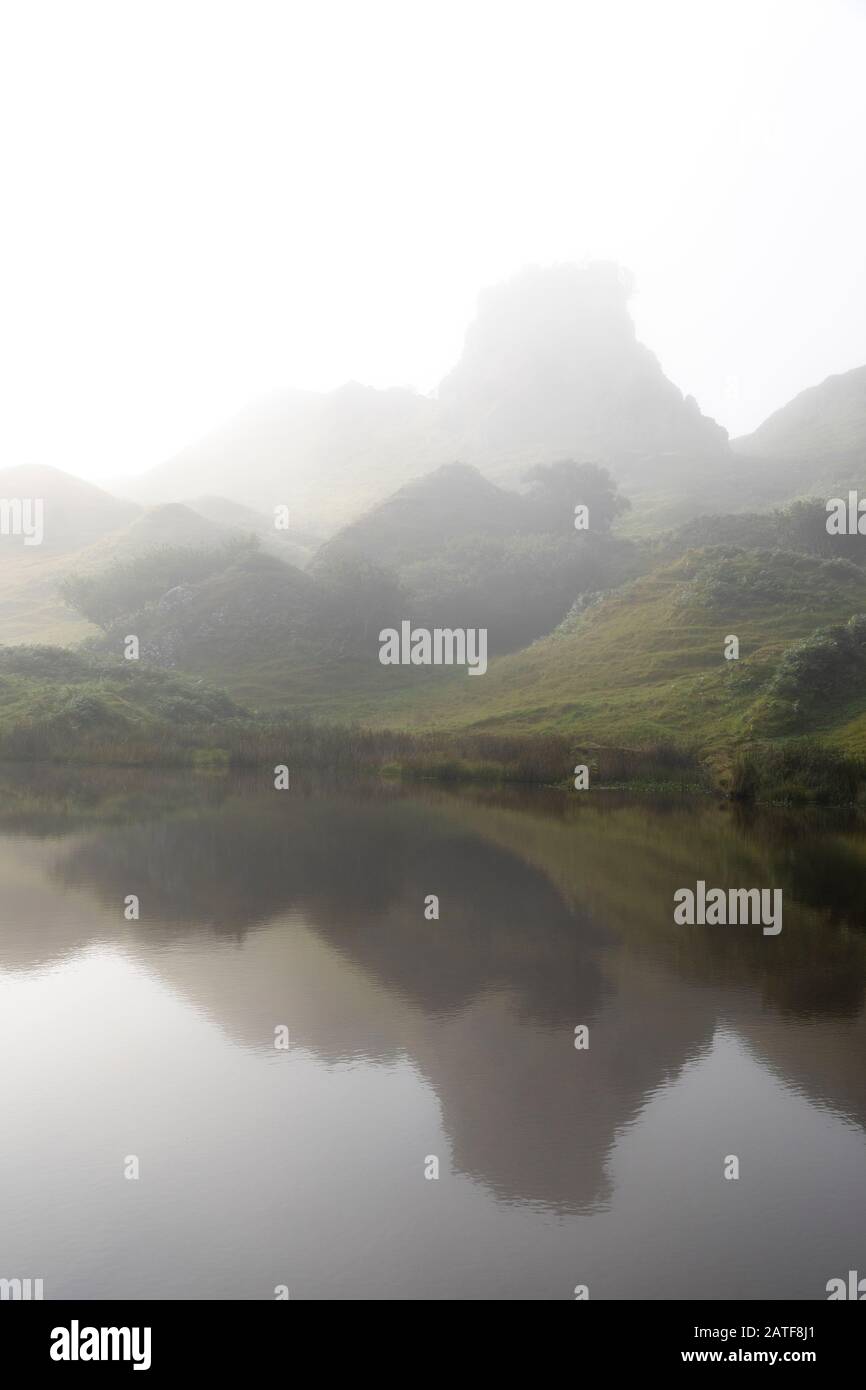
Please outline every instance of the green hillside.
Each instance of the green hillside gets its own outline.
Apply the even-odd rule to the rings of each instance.
[[[81,558],[96,547],[97,552],[110,534],[125,533],[141,515],[141,508],[57,469],[44,466],[22,466],[0,470],[0,497],[40,498],[44,511],[44,537],[41,546],[25,546],[17,535],[0,535],[0,642],[40,642],[72,644],[93,633],[91,624],[65,607],[57,588],[72,564],[87,563]]]
[[[194,741],[219,722],[242,717],[244,711],[226,695],[195,680],[162,671],[143,669],[138,663],[104,660],[51,646],[0,647],[0,757],[5,759],[60,758],[84,752],[92,740],[96,761],[111,761],[113,749],[119,749],[119,762],[132,753],[135,741],[156,743],[170,731],[185,730]]]
[[[491,740],[555,740],[556,749],[592,750],[596,762],[684,754],[753,785],[755,756],[786,786],[819,778],[812,742],[829,769],[839,754],[866,755],[866,536],[829,536],[820,488],[773,512],[807,480],[858,476],[864,376],[855,371],[804,394],[731,454],[723,435],[671,386],[634,336],[621,281],[596,272],[578,284],[581,312],[547,339],[547,309],[522,345],[511,327],[501,342],[492,328],[526,294],[543,308],[558,277],[519,281],[488,301],[442,403],[458,435],[491,443],[500,427],[509,440],[515,380],[536,357],[557,380],[553,395],[534,382],[526,420],[565,424],[590,446],[591,396],[578,398],[554,370],[564,334],[582,363],[601,333],[611,364],[641,366],[633,384],[656,457],[619,438],[609,470],[573,457],[532,464],[531,441],[522,441],[518,486],[501,486],[472,464],[451,462],[410,480],[319,546],[313,534],[275,534],[270,514],[212,494],[142,510],[55,470],[11,470],[7,487],[45,496],[46,545],[27,549],[15,535],[0,548],[0,642],[84,643],[78,652],[0,646],[0,756],[157,757],[161,743],[186,757],[194,748],[255,759],[290,727],[367,730],[374,763],[382,734],[436,740],[435,758],[495,763]],[[487,671],[473,676],[464,667],[381,665],[379,633],[407,620],[416,628],[483,629],[487,635]],[[140,639],[140,662],[120,660],[128,633]],[[589,508],[589,529],[574,526],[577,503]],[[559,775],[559,751],[535,761]],[[616,432],[615,390],[603,429]],[[738,660],[724,657],[730,636],[739,639]],[[615,475],[632,478],[624,498]]]
[[[269,759],[285,747],[283,731],[317,720],[320,762],[340,764],[351,744],[322,742],[324,727],[366,729],[386,742],[365,746],[374,767],[379,745],[384,765],[403,734],[436,741],[405,752],[410,762],[422,754],[440,766],[496,761],[495,741],[512,741],[506,757],[516,764],[534,739],[544,758],[554,780],[565,779],[572,754],[584,749],[611,769],[611,751],[674,748],[687,752],[727,781],[743,749],[810,749],[817,739],[828,751],[804,774],[800,754],[774,763],[780,785],[813,787],[833,749],[866,756],[866,569],[849,561],[789,551],[712,546],[688,552],[605,595],[584,598],[554,632],[516,653],[491,659],[486,674],[470,677],[464,668],[382,666],[378,659],[378,615],[347,607],[349,597],[376,605],[381,589],[340,591],[253,550],[232,553],[226,566],[142,609],[137,627],[143,657],[138,664],[52,649],[0,649],[0,757],[81,756],[83,750],[105,760],[158,760],[161,742],[173,749],[240,749],[244,757]],[[725,660],[725,643],[734,634],[739,640],[739,659]],[[109,631],[102,645],[109,652],[117,640]],[[160,667],[165,661],[185,671],[184,676]]]
[[[566,462],[534,470],[522,495],[497,488],[472,467],[445,467],[410,485],[326,544],[304,571],[262,552],[255,537],[205,546],[162,545],[149,551],[106,552],[106,564],[74,574],[64,585],[63,596],[84,617],[103,630],[95,649],[117,657],[128,632],[140,638],[142,660],[163,668],[184,670],[230,688],[253,707],[356,720],[375,715],[381,701],[391,702],[395,691],[440,684],[442,671],[382,669],[378,660],[378,632],[407,618],[424,627],[482,627],[488,633],[488,654],[517,650],[557,627],[579,594],[617,586],[638,573],[647,559],[640,547],[611,535],[611,522],[626,507],[607,473],[595,467]],[[590,508],[591,528],[583,533],[574,529],[574,497]]]
[[[0,487],[41,496],[45,507],[45,544],[25,547],[17,536],[0,537],[0,643],[45,643],[71,646],[96,635],[97,629],[89,618],[71,607],[63,594],[70,577],[99,573],[116,562],[126,562],[180,547],[200,551],[241,542],[246,536],[257,535],[260,545],[276,558],[293,563],[306,563],[316,546],[312,537],[301,543],[275,531],[271,519],[218,498],[205,498],[190,504],[169,503],[145,509],[117,500],[100,489],[55,469],[9,469],[0,474]]]
[[[580,743],[630,747],[671,741],[721,765],[730,763],[736,748],[751,742],[814,735],[860,752],[866,744],[865,651],[866,580],[861,537],[828,538],[821,501],[800,503],[774,514],[701,518],[642,547],[619,540],[608,529],[623,505],[606,474],[574,464],[543,469],[526,494],[505,493],[469,467],[448,467],[410,485],[328,543],[305,572],[239,542],[207,550],[170,547],[114,564],[78,582],[79,608],[104,630],[95,649],[116,659],[128,632],[141,641],[142,669],[178,670],[227,691],[262,718],[283,717],[404,730],[563,735]],[[488,670],[472,678],[463,668],[384,666],[379,662],[379,632],[407,618],[416,626],[485,627],[490,635]],[[554,533],[572,495],[590,487],[598,534]],[[739,638],[739,659],[725,660],[725,640]]]
[[[753,457],[811,461],[813,465],[828,461],[855,460],[862,465],[866,451],[866,365],[829,378],[803,391],[767,419],[750,435],[731,442],[735,450]]]
[[[452,680],[442,691],[403,705],[407,722],[459,728],[562,731],[603,743],[637,743],[667,738],[688,744],[704,754],[724,755],[742,741],[815,732],[838,741],[844,728],[851,743],[866,697],[863,684],[850,681],[858,656],[830,667],[820,656],[812,664],[827,676],[819,697],[804,702],[796,681],[802,644],[834,646],[834,633],[817,640],[814,633],[866,613],[866,571],[852,563],[786,552],[710,547],[693,551],[569,617],[554,633],[521,652],[498,659],[468,693]],[[725,638],[732,633],[740,639],[740,659],[724,659]],[[811,673],[803,684],[815,689]]]
[[[269,558],[250,554],[193,587],[172,616],[157,604],[139,625],[143,659],[172,633],[171,661],[262,712],[380,728],[521,734],[558,733],[581,743],[628,746],[673,741],[721,763],[742,743],[813,734],[859,751],[866,740],[866,571],[857,564],[789,551],[717,546],[693,550],[610,593],[579,603],[554,632],[518,652],[492,659],[485,675],[472,678],[464,668],[384,667],[378,662],[378,615],[364,625],[355,614],[342,629],[328,605],[346,617],[345,598]],[[739,660],[724,659],[727,636],[739,638]]]

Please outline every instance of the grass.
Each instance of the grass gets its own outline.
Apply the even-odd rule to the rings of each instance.
[[[857,803],[866,778],[866,760],[822,745],[813,738],[795,741],[761,745],[742,750],[735,759],[731,776],[731,794],[734,799],[789,804],[840,805]]]
[[[381,694],[374,709],[359,717],[376,725],[495,732],[558,733],[611,746],[646,746],[672,740],[717,766],[729,764],[737,747],[769,732],[784,696],[771,687],[786,652],[821,628],[847,622],[852,615],[866,611],[866,573],[853,565],[773,552],[710,549],[692,553],[608,596],[524,651],[494,660],[485,676],[467,681],[465,673],[433,672],[438,679],[400,688],[380,679]],[[722,650],[728,633],[739,636],[740,659],[726,662]],[[857,711],[843,705],[851,694],[847,681],[840,680],[838,711],[848,721]],[[810,718],[823,718],[828,708],[824,701]]]
[[[382,667],[377,660],[377,639],[372,633],[367,654],[318,649],[311,633],[249,646],[224,633],[217,639],[183,645],[183,668],[227,691],[259,716],[325,720],[339,724],[416,731],[558,734],[607,746],[642,747],[673,740],[718,764],[730,761],[734,748],[755,738],[807,731],[828,712],[823,700],[801,728],[774,724],[788,697],[771,686],[786,652],[821,629],[844,623],[866,609],[866,571],[851,564],[784,552],[707,546],[659,568],[566,619],[555,632],[519,652],[491,660],[487,674],[474,678],[455,668]],[[840,723],[856,719],[861,707],[844,701],[841,690],[835,704]],[[740,638],[740,659],[734,663],[723,659],[724,639],[731,632]]]
[[[386,729],[285,717],[256,717],[222,693],[193,680],[124,663],[107,663],[83,654],[44,647],[0,649],[0,758],[9,761],[180,767],[219,773],[227,769],[286,764],[291,768],[324,769],[347,776],[364,770],[388,777],[445,781],[518,782],[568,785],[579,762],[589,765],[593,785],[628,783],[694,785],[702,782],[702,773],[688,751],[664,742],[645,748],[618,749],[577,743],[572,735],[556,732],[510,732]]]
[[[699,787],[707,785],[706,775],[686,753],[665,746],[643,749],[579,749],[563,735],[498,735],[478,733],[413,733],[301,721],[287,723],[235,718],[214,723],[201,722],[181,728],[166,724],[82,727],[72,731],[62,719],[28,720],[0,734],[0,759],[14,761],[98,764],[131,767],[189,767],[203,773],[286,764],[290,769],[324,770],[349,777],[362,773],[412,780],[570,785],[577,763],[589,766],[592,786],[629,785]]]
[[[571,615],[555,632],[518,653],[492,660],[485,676],[471,678],[461,669],[381,667],[373,634],[369,659],[332,652],[274,642],[266,652],[244,648],[235,665],[231,641],[204,641],[196,651],[196,675],[184,677],[140,663],[113,662],[42,648],[0,649],[0,757],[222,768],[277,763],[449,780],[542,782],[569,785],[575,764],[588,762],[592,785],[717,786],[762,799],[848,799],[866,753],[866,641],[866,571],[848,562],[774,551],[718,546],[695,550]],[[740,659],[727,662],[722,651],[729,633],[739,638]],[[773,746],[791,747],[813,739],[807,752],[772,753]]]

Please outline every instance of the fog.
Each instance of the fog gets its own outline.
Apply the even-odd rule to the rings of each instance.
[[[630,268],[637,288],[631,306],[639,337],[658,355],[666,375],[734,436],[748,431],[800,389],[866,361],[866,273],[863,266],[864,9],[844,0],[750,0],[746,3],[418,3],[176,3],[6,4],[0,13],[0,103],[3,215],[0,225],[0,364],[5,393],[0,434],[1,464],[48,463],[94,479],[131,475],[158,464],[256,397],[290,385],[327,390],[347,380],[432,391],[457,362],[479,291],[529,264],[613,260]]]

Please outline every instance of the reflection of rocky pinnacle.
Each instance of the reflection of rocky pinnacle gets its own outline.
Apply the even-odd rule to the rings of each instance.
[[[362,1060],[373,1067],[407,1060],[438,1100],[449,1149],[421,1136],[415,1161],[437,1148],[453,1172],[473,1176],[507,1199],[536,1200],[559,1209],[586,1209],[609,1194],[608,1161],[618,1133],[660,1087],[708,1047],[722,1018],[772,1067],[813,1096],[862,1122],[866,1111],[862,956],[847,930],[802,908],[804,886],[792,907],[797,953],[768,955],[760,933],[709,932],[709,941],[670,926],[671,863],[705,863],[708,878],[733,871],[753,882],[769,845],[789,862],[784,818],[766,815],[767,834],[715,808],[666,802],[662,813],[649,805],[499,793],[488,802],[436,790],[375,789],[272,800],[267,779],[191,786],[188,777],[140,782],[172,795],[160,817],[147,799],[139,821],[93,827],[95,796],[87,804],[87,834],[57,842],[54,807],[44,838],[0,842],[7,919],[0,949],[0,968],[36,969],[117,936],[119,905],[134,883],[147,913],[126,927],[123,949],[240,1046],[273,1058],[276,1019],[291,1020],[292,1056],[305,1049],[325,1065]],[[421,887],[434,887],[446,909],[444,926],[423,920]],[[847,919],[861,879],[855,866],[837,911]],[[826,869],[828,841],[816,837],[812,852]],[[117,775],[104,774],[106,805],[116,795]],[[39,772],[63,789],[66,772]],[[664,898],[663,923],[651,909]]]

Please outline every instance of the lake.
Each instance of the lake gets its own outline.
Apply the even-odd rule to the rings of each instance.
[[[581,1284],[593,1299],[826,1299],[826,1281],[866,1267],[866,823],[856,814],[743,809],[708,798],[309,779],[278,793],[268,772],[241,777],[19,766],[0,771],[0,1278],[43,1278],[45,1298],[272,1298],[282,1285],[293,1299],[572,1299]],[[713,886],[782,888],[785,925],[772,937],[756,926],[676,926],[672,895],[700,879]]]

